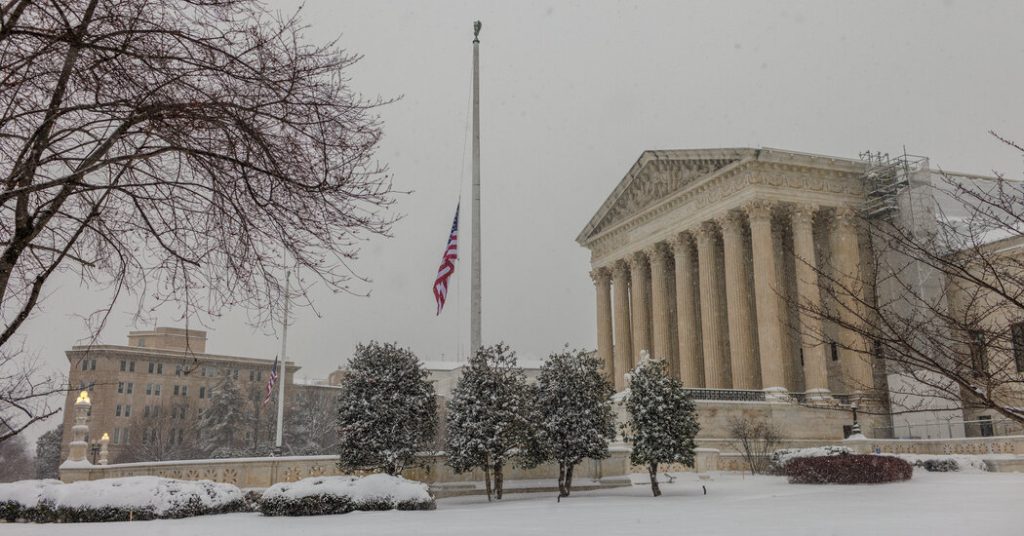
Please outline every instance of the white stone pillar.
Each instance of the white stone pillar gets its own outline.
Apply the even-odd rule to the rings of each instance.
[[[704,362],[705,382],[706,388],[716,388],[727,389],[731,388],[730,369],[724,346],[724,338],[727,330],[722,321],[723,317],[722,312],[723,302],[719,287],[719,279],[721,275],[721,268],[718,263],[717,246],[718,239],[716,226],[711,222],[706,222],[700,226],[697,234],[702,337]]]
[[[639,356],[643,351],[652,352],[651,335],[649,312],[650,308],[649,296],[650,272],[646,256],[643,252],[635,252],[628,260],[630,271],[631,288],[630,286],[633,342],[633,351],[631,359],[634,366],[639,360]]]
[[[790,214],[793,234],[796,279],[799,304],[800,336],[800,344],[803,355],[803,368],[805,389],[808,401],[831,401],[831,397],[828,384],[827,363],[827,352],[820,313],[822,305],[813,233],[814,217],[817,207],[805,203],[794,207]]]
[[[783,320],[780,316],[781,307],[779,295],[775,286],[778,279],[778,269],[775,262],[775,247],[772,229],[772,204],[764,201],[755,201],[745,207],[750,223],[752,239],[752,251],[756,307],[758,345],[760,360],[762,384],[768,399],[788,399],[788,390],[786,386],[786,371],[782,354]]]
[[[668,361],[672,359],[672,341],[671,310],[668,274],[669,260],[667,247],[663,243],[659,243],[647,250],[647,256],[650,262],[651,276],[651,300],[653,316],[652,320],[653,356],[658,359]]]
[[[609,379],[613,379],[616,373],[614,365],[614,347],[612,318],[611,277],[610,269],[605,268],[596,268],[590,273],[596,288],[597,298],[597,347],[598,355],[604,367],[605,373]]]
[[[88,444],[86,440],[89,431],[88,422],[88,415],[91,404],[87,391],[83,390],[80,393],[74,405],[75,419],[75,423],[72,428],[73,438],[69,445],[69,456],[68,461],[73,462],[83,462],[88,463],[87,455],[88,451]]]
[[[632,339],[629,298],[629,270],[624,261],[617,261],[613,268],[614,306],[615,310],[614,319],[614,381],[617,392],[625,388],[624,375],[632,366]]]
[[[705,386],[700,318],[697,311],[698,296],[694,271],[694,247],[692,234],[684,231],[671,240],[674,258],[676,291],[677,330],[679,354],[679,371],[681,381],[688,387],[700,388]]]
[[[838,306],[840,323],[839,340],[840,361],[846,386],[851,395],[866,395],[873,387],[873,376],[869,346],[862,334],[865,309],[863,302],[864,290],[864,282],[860,272],[861,263],[858,224],[858,217],[855,210],[847,207],[836,208],[833,254],[836,273]]]
[[[760,367],[755,355],[753,318],[750,301],[751,290],[748,284],[748,269],[744,235],[745,222],[735,214],[730,214],[718,220],[722,230],[724,252],[727,308],[732,385],[734,389],[761,389]]]

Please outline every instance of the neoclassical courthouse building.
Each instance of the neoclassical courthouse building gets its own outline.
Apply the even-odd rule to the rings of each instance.
[[[874,386],[887,392],[885,366],[872,356],[870,342],[797,311],[796,302],[820,305],[819,271],[827,271],[848,289],[863,280],[868,244],[857,214],[866,208],[901,210],[901,199],[879,199],[868,176],[870,162],[781,150],[740,148],[655,151],[644,152],[581,232],[576,241],[591,252],[592,278],[596,287],[598,352],[621,391],[626,373],[644,350],[667,361],[686,386],[697,389],[705,437],[724,437],[724,417],[746,414],[767,415],[782,423],[788,438],[834,439],[850,432],[850,403],[873,403],[878,410],[863,418],[865,433],[913,437],[963,435],[964,414],[957,408],[942,407],[941,415],[891,416],[887,400],[859,399]],[[926,158],[900,164],[914,176],[894,180],[928,181],[938,173],[930,169]],[[929,429],[928,419],[962,424]],[[857,310],[852,302],[839,310]],[[903,205],[902,210],[923,210]]]

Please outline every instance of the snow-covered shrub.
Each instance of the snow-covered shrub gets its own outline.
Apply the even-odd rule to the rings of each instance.
[[[615,438],[615,419],[611,397],[614,393],[614,387],[601,372],[601,361],[594,355],[585,351],[567,349],[563,352],[550,355],[542,367],[537,383],[537,395],[535,407],[537,426],[526,450],[525,464],[532,467],[551,460],[559,463],[559,496],[570,496],[574,467],[586,458],[594,460],[607,458],[609,454],[608,443]]]
[[[400,474],[404,468],[415,463],[417,453],[428,449],[432,446],[436,436],[437,410],[433,384],[427,380],[428,373],[413,353],[394,344],[371,341],[368,345],[359,344],[342,383],[338,402],[339,466],[343,472],[366,471],[382,471],[392,475]]]
[[[784,466],[784,473],[789,479],[789,483],[804,484],[863,484],[901,481],[911,479],[914,467],[907,461],[891,456],[849,454],[833,456],[801,457],[790,459]]]
[[[926,471],[933,472],[955,472],[960,470],[959,464],[955,459],[949,458],[938,458],[934,459],[925,459],[914,463],[915,466],[924,468]]]
[[[630,462],[635,465],[647,466],[654,497],[662,495],[656,479],[658,463],[678,463],[692,467],[695,459],[695,438],[699,430],[695,405],[679,380],[668,374],[666,363],[661,360],[652,359],[644,350],[639,364],[627,375],[628,393],[625,398],[625,407],[628,418],[622,429],[625,440],[632,444]]]
[[[848,455],[853,454],[852,449],[844,446],[838,446],[833,445],[829,446],[806,448],[783,449],[775,450],[770,457],[771,463],[781,471],[788,462],[797,458]]]
[[[492,484],[497,499],[502,499],[504,467],[518,458],[524,458],[530,442],[534,439],[537,427],[536,390],[526,382],[525,372],[517,365],[515,351],[501,342],[492,346],[480,347],[470,359],[468,366],[454,388],[448,404],[446,448],[448,465],[458,474],[478,468],[485,470],[485,485],[490,499]]]
[[[432,510],[437,506],[426,485],[400,477],[383,474],[361,477],[342,476],[330,477],[313,477],[290,483],[279,483],[267,489],[260,500],[260,511],[266,516],[296,516],[342,514],[357,510],[369,511],[388,510]]]
[[[55,480],[24,481],[0,485],[0,511],[5,519],[23,519],[36,522],[96,522],[178,518],[239,511],[246,509],[242,494],[236,486],[205,481],[185,481],[153,477],[127,477],[65,484]]]

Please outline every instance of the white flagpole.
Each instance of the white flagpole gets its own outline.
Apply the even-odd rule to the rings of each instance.
[[[480,21],[475,21],[474,26],[473,57],[473,134],[472,157],[472,205],[473,209],[472,238],[471,299],[471,317],[470,350],[472,356],[481,347],[481,233],[480,172],[480,133],[479,110],[479,40],[478,36],[482,25]]]
[[[284,404],[285,398],[286,357],[287,335],[289,303],[290,281],[290,270],[286,274],[284,314],[282,329],[282,344],[279,362],[278,378],[279,390],[277,413],[277,419],[275,449],[278,454],[282,452],[283,432]]]

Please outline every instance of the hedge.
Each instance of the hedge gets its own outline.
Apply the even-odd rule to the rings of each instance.
[[[907,461],[891,456],[867,455],[840,455],[836,456],[804,457],[791,459],[784,465],[784,472],[790,483],[799,484],[865,484],[903,481],[912,478],[913,466]]]

